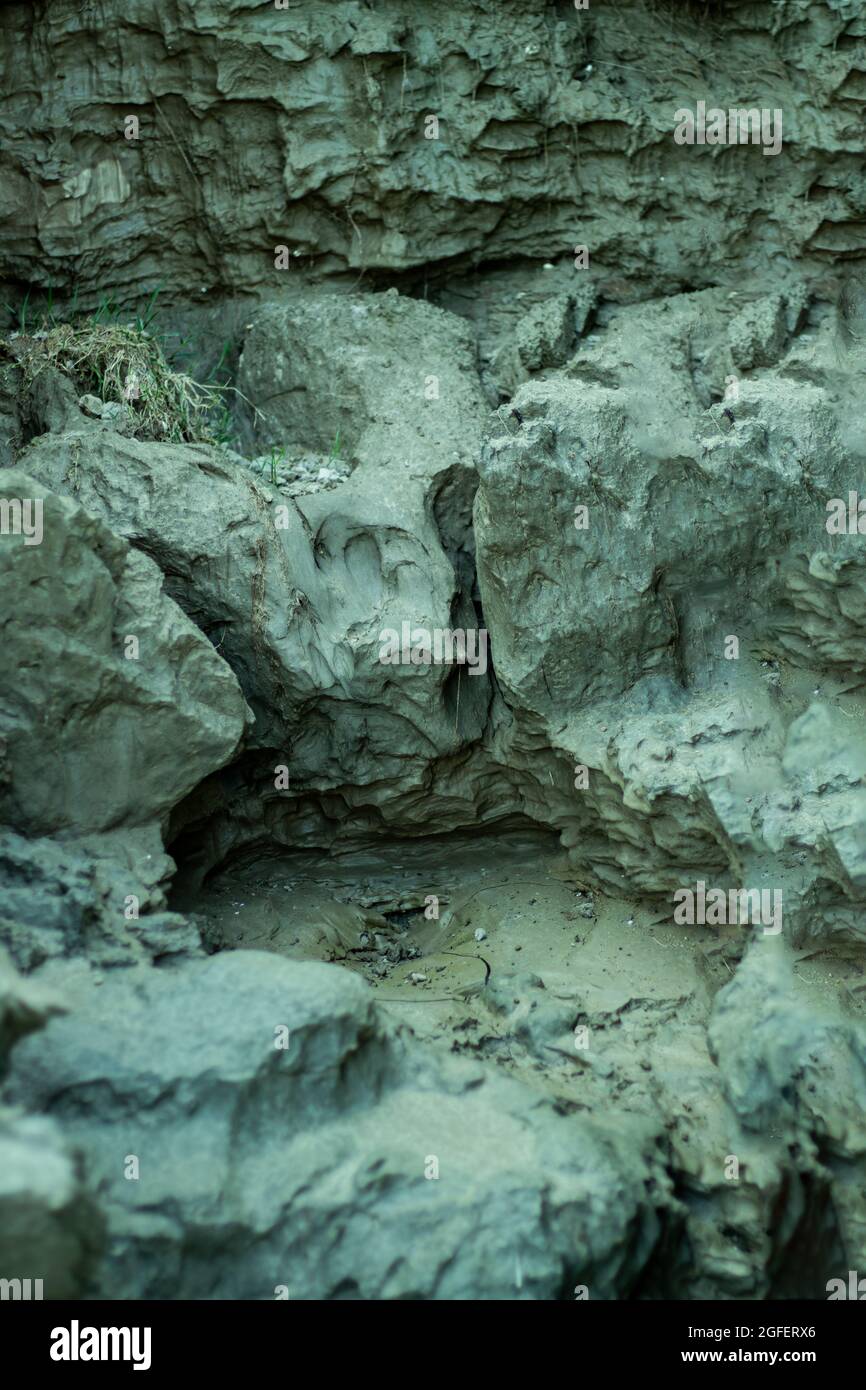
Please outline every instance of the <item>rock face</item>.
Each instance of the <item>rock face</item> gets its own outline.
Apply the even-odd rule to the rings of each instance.
[[[0,346],[0,599],[0,1277],[46,1279],[46,1295],[133,1298],[431,1298],[824,1298],[828,1279],[866,1263],[866,1040],[862,1003],[866,906],[866,451],[862,129],[866,22],[849,3],[550,3],[315,0],[289,7],[236,0],[55,4],[1,6],[0,270],[10,334]],[[130,376],[54,356],[32,376],[45,321],[97,306],[95,335],[158,284],[169,308],[122,332],[142,348],[178,328],[201,382],[219,365],[236,389],[219,428],[174,434],[230,444],[172,444],[126,393]],[[673,126],[697,102],[773,112],[783,121],[782,149],[680,145]],[[529,855],[523,888],[564,894],[552,923],[498,901],[481,877],[458,905],[466,844],[480,861]],[[253,893],[222,904],[223,935],[201,908],[212,871],[253,872],[268,854],[284,876],[263,907]],[[383,884],[374,865],[398,854],[456,853],[442,880]],[[198,916],[180,914],[180,879]]]
[[[73,830],[79,834],[139,826],[160,818],[209,771],[234,757],[246,729],[246,710],[234,676],[195,627],[164,593],[158,566],[72,502],[52,494],[24,473],[5,471],[0,479],[0,501],[33,510],[34,535],[7,533],[0,548],[3,589],[11,619],[6,625],[2,682],[4,769],[0,816],[31,835]]]
[[[248,843],[327,844],[393,829],[419,834],[434,813],[440,831],[522,817],[559,830],[576,869],[604,886],[667,896],[690,880],[764,883],[784,892],[786,920],[795,937],[862,938],[861,773],[848,757],[833,780],[817,778],[849,713],[821,712],[818,669],[829,670],[843,694],[863,669],[860,534],[828,530],[832,499],[847,499],[861,468],[860,407],[845,392],[858,355],[840,359],[831,319],[803,335],[804,289],[794,282],[783,293],[745,296],[710,290],[620,311],[599,342],[581,341],[565,369],[539,368],[505,413],[486,411],[464,324],[451,314],[396,296],[316,292],[262,311],[248,330],[239,381],[258,412],[249,423],[257,447],[341,452],[344,479],[296,498],[212,447],[150,445],[73,418],[33,442],[22,461],[44,484],[71,495],[160,564],[168,592],[209,636],[236,674],[256,718],[244,765],[209,780],[173,817],[172,835],[185,834],[184,854],[207,867]],[[496,677],[464,667],[382,663],[382,635],[422,629],[485,628]],[[527,341],[548,321],[534,312]]]
[[[866,1155],[863,1099],[866,1094],[866,1055],[863,1029],[854,1023],[840,1024],[830,1011],[820,1014],[804,1010],[798,994],[790,956],[781,942],[751,947],[730,984],[719,994],[709,1032],[710,1048],[724,1078],[726,1092],[745,1129],[755,1133],[800,1126],[800,1143],[815,1155],[836,1156],[850,1162]],[[742,1019],[750,1014],[756,1022],[747,1037],[742,1028]]]
[[[491,640],[497,681],[513,717],[491,747],[509,768],[525,767],[524,804],[531,815],[559,826],[575,862],[614,887],[669,894],[689,879],[760,883],[770,877],[784,897],[793,935],[861,935],[862,887],[862,768],[844,728],[861,715],[858,703],[837,713],[834,699],[858,684],[863,637],[860,590],[865,575],[861,535],[830,530],[837,499],[848,499],[865,462],[847,407],[839,403],[839,374],[829,333],[784,351],[779,366],[735,381],[735,394],[706,409],[704,370],[685,376],[686,349],[721,375],[742,339],[744,315],[722,297],[701,295],[623,314],[620,333],[578,353],[563,374],[521,388],[504,428],[493,430],[482,453],[474,525],[480,591]],[[822,695],[820,670],[829,673],[834,707],[802,698]],[[749,322],[763,321],[755,303]]]
[[[664,1210],[663,1236],[644,1267],[639,1286],[644,1296],[684,1299],[825,1297],[827,1280],[861,1256],[864,1245],[862,1203],[852,1194],[862,1182],[863,1138],[860,1112],[864,1075],[863,1030],[832,1005],[816,1012],[790,950],[781,939],[754,940],[730,983],[715,991],[711,979],[684,950],[671,951],[663,968],[650,980],[632,948],[617,957],[617,970],[605,969],[604,931],[596,930],[580,952],[581,972],[502,975],[485,993],[485,1035],[502,1029],[514,1058],[524,1055],[559,1077],[575,1064],[574,1019],[584,1031],[581,1100],[591,1114],[604,1114],[613,1128],[638,1113],[657,1123],[676,1200]]]
[[[866,1094],[866,1034],[861,1023],[840,1016],[832,1007],[819,1009],[805,1001],[788,948],[780,941],[752,943],[732,982],[718,995],[709,1030],[709,1045],[722,1077],[726,1099],[736,1113],[746,1141],[739,1151],[748,1169],[745,1186],[752,1206],[764,1206],[764,1227],[778,1240],[792,1234],[794,1246],[815,1263],[815,1297],[826,1297],[827,1280],[845,1266],[845,1259],[861,1260],[866,1246],[866,1224],[859,1195],[866,1145],[863,1117]],[[775,1152],[778,1189],[787,1188],[789,1214],[776,1225],[766,1205],[772,1186],[761,1172],[768,1158],[767,1133],[788,1135],[788,1152],[795,1155],[796,1176],[791,1175],[783,1152]],[[772,1259],[780,1297],[791,1296],[802,1283],[777,1255]]]
[[[6,1057],[13,1044],[18,1038],[38,1029],[53,1015],[62,1011],[63,1007],[58,997],[38,984],[19,975],[6,954],[0,951],[0,1069],[4,1068]]]
[[[159,829],[174,804],[202,778],[237,754],[250,718],[234,674],[165,592],[157,565],[73,502],[54,494],[19,470],[0,473],[4,533],[0,539],[0,578],[7,617],[4,630],[5,660],[0,674],[1,820],[11,828],[0,830],[0,880],[4,887],[0,936],[20,965],[30,968],[50,956],[93,947],[98,956],[158,955],[198,946],[197,935],[172,916],[138,927],[140,913],[166,905],[160,886],[173,867],[163,854]],[[81,455],[73,450],[69,461],[74,469]]]
[[[267,306],[254,316],[245,336],[238,377],[239,390],[256,406],[255,435],[258,443],[269,448],[290,443],[324,451],[334,448],[355,467],[387,469],[392,483],[395,475],[436,475],[448,466],[474,466],[487,409],[478,381],[474,337],[464,320],[433,306],[390,291],[381,295],[330,292],[298,294],[286,305]]]
[[[558,1116],[529,1090],[464,1062],[437,1060],[383,1024],[364,985],[336,967],[280,961],[262,952],[233,952],[130,983],[115,975],[71,1024],[49,1023],[36,1046],[17,1046],[9,1094],[47,1111],[83,1151],[90,1183],[97,1188],[108,1225],[104,1258],[87,1289],[93,1297],[273,1299],[284,1286],[291,1298],[549,1298],[567,1296],[578,1282],[603,1299],[633,1281],[658,1236],[658,1218],[646,1199],[650,1180],[661,1178],[653,1156],[653,1128],[639,1119],[613,1133],[600,1121]]]
[[[862,172],[859,167],[864,21],[854,9],[825,1],[807,6],[659,5],[632,0],[617,7],[469,0],[442,6],[388,0],[372,11],[352,0],[319,0],[285,9],[233,0],[173,0],[158,7],[141,0],[112,9],[108,25],[99,7],[61,0],[42,13],[23,3],[3,5],[2,205],[20,210],[3,222],[0,252],[9,277],[69,290],[73,274],[82,292],[201,291],[278,288],[292,271],[275,269],[275,249],[283,245],[296,272],[395,271],[526,257],[554,261],[586,243],[600,266],[618,278],[643,277],[662,287],[709,283],[780,252],[818,268],[861,247]],[[697,149],[674,142],[677,112],[700,101],[726,109],[759,105],[783,114],[782,151]]]
[[[487,661],[415,664],[401,651],[396,661],[381,661],[389,633],[475,631],[481,626],[476,600],[471,524],[474,466],[487,413],[465,324],[453,314],[391,294],[380,296],[313,295],[292,309],[264,311],[248,334],[239,381],[258,406],[256,445],[318,450],[338,442],[352,473],[338,488],[294,498],[252,474],[242,460],[205,446],[165,446],[128,439],[79,419],[74,428],[41,434],[21,460],[47,486],[69,495],[161,565],[167,591],[211,640],[236,674],[256,718],[246,746],[263,751],[253,821],[267,815],[268,834],[296,837],[299,811],[295,792],[331,797],[340,819],[357,804],[359,821],[427,822],[429,783],[439,760],[462,758],[483,733],[492,697]],[[278,767],[289,767],[290,787],[274,791]],[[460,791],[453,810],[442,809],[452,822],[465,815]]]
[[[4,1108],[0,1110],[0,1267],[4,1272],[4,1299],[52,1298],[57,1299],[76,1298],[82,1294],[92,1260],[101,1240],[101,1220],[98,1209],[82,1186],[78,1160],[65,1141],[58,1126],[43,1116],[26,1115]]]
[[[176,865],[164,851],[158,825],[143,829],[76,838],[24,837],[8,828],[0,828],[0,888],[2,892],[0,940],[22,970],[32,970],[51,960],[81,956],[97,966],[126,965],[138,959],[168,960],[177,955],[202,954],[198,931],[178,913],[165,911],[168,888]]]
[[[55,1123],[43,1116],[28,1115],[16,1109],[0,1105],[0,1266],[4,1299],[79,1297],[91,1258],[101,1240],[102,1218],[82,1183],[81,1162]],[[0,949],[0,1077],[5,1075],[9,1051],[20,1038],[38,1031],[50,1019],[66,1011],[60,996],[34,980],[21,977]]]
[[[476,523],[480,580],[487,617],[497,637],[497,671],[511,698],[535,712],[569,716],[592,702],[615,697],[646,676],[696,679],[698,659],[682,647],[698,626],[687,605],[708,607],[722,581],[730,614],[748,616],[749,600],[760,612],[788,598],[779,567],[790,570],[796,546],[826,542],[826,510],[814,491],[835,497],[854,475],[854,461],[843,446],[824,392],[783,378],[744,383],[732,412],[720,405],[700,414],[696,392],[689,401],[682,379],[670,390],[675,373],[667,363],[654,373],[638,353],[635,333],[630,351],[640,365],[629,372],[614,361],[588,353],[576,358],[566,377],[523,389],[514,403],[524,419],[493,435],[483,456]],[[690,315],[666,305],[680,332],[653,333],[658,355],[682,349]],[[695,593],[695,571],[700,565],[704,593]],[[745,555],[745,564],[734,563],[735,549]],[[845,549],[853,559],[857,547],[851,540]]]

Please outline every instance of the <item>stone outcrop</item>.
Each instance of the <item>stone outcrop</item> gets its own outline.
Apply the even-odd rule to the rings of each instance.
[[[83,1152],[89,1187],[97,1191],[107,1223],[105,1255],[87,1288],[93,1297],[274,1299],[347,1298],[567,1298],[576,1283],[603,1299],[635,1280],[659,1233],[658,1217],[648,1197],[653,1182],[665,1185],[654,1153],[654,1127],[639,1118],[614,1130],[601,1120],[559,1116],[530,1090],[469,1063],[438,1058],[382,1022],[365,985],[337,967],[287,962],[259,952],[232,952],[129,983],[116,973],[68,1023],[50,1022],[35,1046],[17,1046],[8,1094],[46,1112]]]
[[[159,830],[173,806],[208,774],[238,754],[250,717],[234,675],[203,635],[164,592],[162,575],[154,562],[68,498],[61,497],[19,470],[0,473],[0,502],[4,509],[4,533],[0,539],[0,580],[4,601],[4,660],[0,674],[2,773],[0,788],[0,880],[5,888],[0,916],[0,939],[27,969],[50,956],[93,947],[100,953],[161,955],[197,946],[197,937],[178,917],[145,924],[138,919],[151,907],[165,907],[162,888],[172,866],[163,853]],[[73,471],[81,462],[80,448],[66,459]]]
[[[353,0],[318,0],[285,9],[230,0],[131,2],[116,10],[61,0],[43,12],[21,2],[3,6],[2,202],[11,211],[0,225],[0,253],[9,278],[69,292],[73,284],[86,295],[149,293],[156,286],[205,300],[216,291],[277,291],[290,274],[419,271],[520,258],[558,261],[583,242],[612,281],[646,280],[659,288],[706,284],[783,254],[821,271],[861,247],[860,128],[864,98],[862,18],[854,7],[828,2],[802,6],[620,4],[611,6],[464,0],[445,6],[389,1],[373,11]],[[674,143],[675,113],[700,101],[725,108],[762,106],[783,112],[783,151],[698,149]],[[291,271],[274,269],[278,246],[286,246]]]
[[[741,341],[744,311],[717,296],[700,295],[626,313],[600,350],[584,347],[558,376],[524,386],[482,450],[474,526],[480,590],[498,684],[512,716],[490,747],[513,774],[520,766],[525,811],[559,829],[576,865],[610,887],[669,894],[690,879],[784,884],[790,929],[799,936],[862,936],[862,758],[849,741],[863,712],[856,692],[861,674],[862,536],[827,529],[834,499],[847,499],[862,475],[863,455],[840,397],[831,323],[810,345],[796,343],[773,368],[730,376],[722,347]],[[736,382],[730,395],[706,408],[707,369]],[[802,378],[802,362],[811,362],[811,381]]]
[[[851,3],[556,3],[309,0],[297,7],[227,0],[31,5],[0,6],[0,275],[6,336],[0,350],[0,1277],[46,1280],[46,1297],[310,1299],[824,1298],[828,1279],[866,1262],[866,1032],[862,1021],[866,894],[866,418],[866,278],[861,274],[866,23]],[[199,381],[230,379],[220,420],[170,425],[126,393],[129,377],[78,360],[45,325],[102,304],[89,328],[120,328],[179,387],[157,340]],[[676,144],[674,114],[698,102],[781,112],[782,150]],[[483,632],[483,661],[426,659],[424,635]],[[467,856],[497,858],[528,874],[460,886]],[[706,910],[708,889],[732,916],[677,919],[680,895]],[[429,854],[415,881],[390,860]],[[139,330],[120,321],[152,295]]]
[[[5,659],[0,676],[4,770],[0,816],[32,835],[73,831],[83,835],[160,820],[204,775],[236,755],[247,726],[246,710],[235,678],[204,637],[164,592],[158,566],[73,502],[52,493],[25,473],[6,471],[0,481],[6,504],[31,509],[41,534],[4,534],[0,554],[7,620],[4,631]],[[79,447],[66,457],[66,468],[87,468]]]
[[[262,751],[257,767],[270,833],[291,838],[299,813],[297,794],[331,798],[331,817],[341,819],[356,804],[360,820],[427,822],[430,785],[438,760],[463,759],[483,732],[492,696],[488,668],[381,661],[384,632],[478,628],[471,523],[477,453],[487,412],[464,323],[451,314],[392,294],[380,296],[308,296],[292,310],[266,310],[250,329],[241,365],[241,384],[256,406],[256,446],[321,450],[336,440],[351,470],[340,486],[296,498],[252,472],[239,456],[203,445],[169,446],[130,439],[81,417],[35,438],[21,462],[45,485],[73,498],[161,566],[166,591],[205,633],[233,670],[256,717],[246,747]],[[275,793],[275,772],[287,766],[291,785]],[[464,815],[465,790],[447,814],[452,823]]]

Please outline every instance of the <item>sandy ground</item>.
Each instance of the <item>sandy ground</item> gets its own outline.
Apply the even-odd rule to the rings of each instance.
[[[236,866],[215,879],[196,903],[210,941],[228,948],[268,950],[291,958],[329,960],[364,976],[384,1009],[430,1043],[508,1068],[573,1108],[595,1083],[613,1097],[631,1085],[650,1086],[654,1067],[688,1066],[695,1048],[704,1056],[705,1023],[714,993],[730,979],[752,927],[706,928],[674,925],[671,908],[602,895],[578,884],[550,837],[514,836],[419,841],[341,857],[300,855],[261,859]],[[818,1012],[862,1012],[865,995],[858,950],[801,951],[796,970],[798,986]],[[439,919],[425,916],[432,896],[438,898]]]

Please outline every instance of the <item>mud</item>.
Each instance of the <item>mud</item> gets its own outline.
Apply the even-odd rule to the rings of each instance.
[[[642,900],[613,897],[578,883],[568,861],[551,839],[524,835],[391,844],[379,850],[338,855],[302,855],[240,863],[213,876],[203,894],[179,893],[175,905],[202,918],[205,940],[221,949],[267,950],[291,959],[329,961],[360,974],[373,990],[377,1002],[427,1040],[455,1051],[475,1051],[509,1068],[532,1072],[534,1085],[553,1092],[579,1095],[581,1067],[589,1065],[575,1041],[586,998],[616,1026],[619,1013],[652,1010],[697,995],[707,1017],[714,994],[732,977],[748,941],[740,927],[675,926],[670,910],[655,911]],[[797,954],[798,995],[806,1006],[861,1018],[866,1007],[866,972],[858,947],[807,947]],[[554,1000],[565,1001],[558,1032],[545,1047],[562,1057],[525,1056],[532,1027],[514,1030],[513,1009],[507,1008],[509,991],[526,996],[527,987],[539,997],[523,1008],[526,1016]],[[633,1043],[635,1064],[648,1055]],[[605,1050],[593,1060],[604,1066]]]

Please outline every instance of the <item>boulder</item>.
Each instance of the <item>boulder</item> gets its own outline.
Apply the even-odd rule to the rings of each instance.
[[[158,826],[80,838],[25,837],[0,827],[0,940],[20,970],[29,971],[65,958],[83,956],[95,967],[127,966],[141,960],[169,961],[177,956],[203,953],[197,928],[179,914],[165,911],[169,884],[175,867],[172,859],[164,852]]]
[[[382,294],[308,291],[294,295],[287,303],[270,303],[254,314],[245,334],[238,375],[238,389],[255,408],[254,437],[261,447],[293,445],[332,452],[356,465],[367,465],[399,486],[402,474],[410,478],[429,476],[457,463],[474,464],[488,407],[478,377],[473,334],[462,318],[392,289]]]
[[[337,486],[296,497],[255,477],[240,458],[208,446],[147,443],[89,426],[41,435],[27,450],[22,462],[42,483],[68,495],[161,566],[166,591],[207,635],[235,674],[256,719],[246,747],[259,751],[248,809],[232,811],[236,827],[257,821],[265,804],[270,834],[286,841],[302,833],[308,810],[297,797],[331,798],[326,817],[357,822],[366,834],[372,822],[423,827],[435,809],[444,827],[461,819],[474,794],[458,770],[485,729],[492,697],[487,662],[472,673],[462,660],[423,662],[381,659],[393,633],[476,631],[483,625],[476,602],[470,513],[476,480],[473,463],[487,409],[474,367],[467,329],[456,316],[393,293],[382,295],[302,295],[291,309],[270,307],[252,322],[241,370],[241,381],[264,416],[261,435],[309,447],[338,445],[352,472]],[[436,787],[436,765],[447,758],[458,771],[458,789]],[[289,786],[277,787],[278,768],[286,767]],[[435,381],[435,395],[425,396],[425,381]],[[221,778],[220,799],[233,791]]]
[[[32,507],[33,535],[11,530],[0,537],[0,581],[5,599],[4,658],[0,672],[2,763],[0,818],[30,835],[72,832],[79,835],[158,822],[199,780],[237,754],[247,727],[248,713],[235,677],[203,635],[164,592],[159,568],[80,506],[18,470],[0,473],[0,505]]]
[[[21,969],[31,970],[54,957],[83,953],[99,965],[201,952],[197,931],[181,917],[165,913],[165,887],[173,867],[159,835],[173,807],[209,774],[238,754],[251,718],[234,675],[206,638],[164,592],[162,575],[154,562],[81,508],[20,471],[0,472],[0,583],[4,599],[4,658],[0,674],[0,939]]]
[[[107,1227],[105,1253],[87,1286],[90,1296],[119,1298],[472,1299],[570,1297],[574,1284],[586,1284],[593,1299],[621,1296],[633,1285],[659,1234],[658,1218],[648,1194],[652,1180],[659,1182],[653,1125],[636,1117],[613,1126],[582,1114],[563,1117],[531,1090],[462,1060],[438,1056],[383,1021],[365,984],[339,967],[291,961],[245,950],[130,979],[115,971],[72,1017],[50,1021],[35,1045],[24,1039],[14,1050],[8,1097],[45,1111],[84,1155],[88,1191],[97,1196]]]

